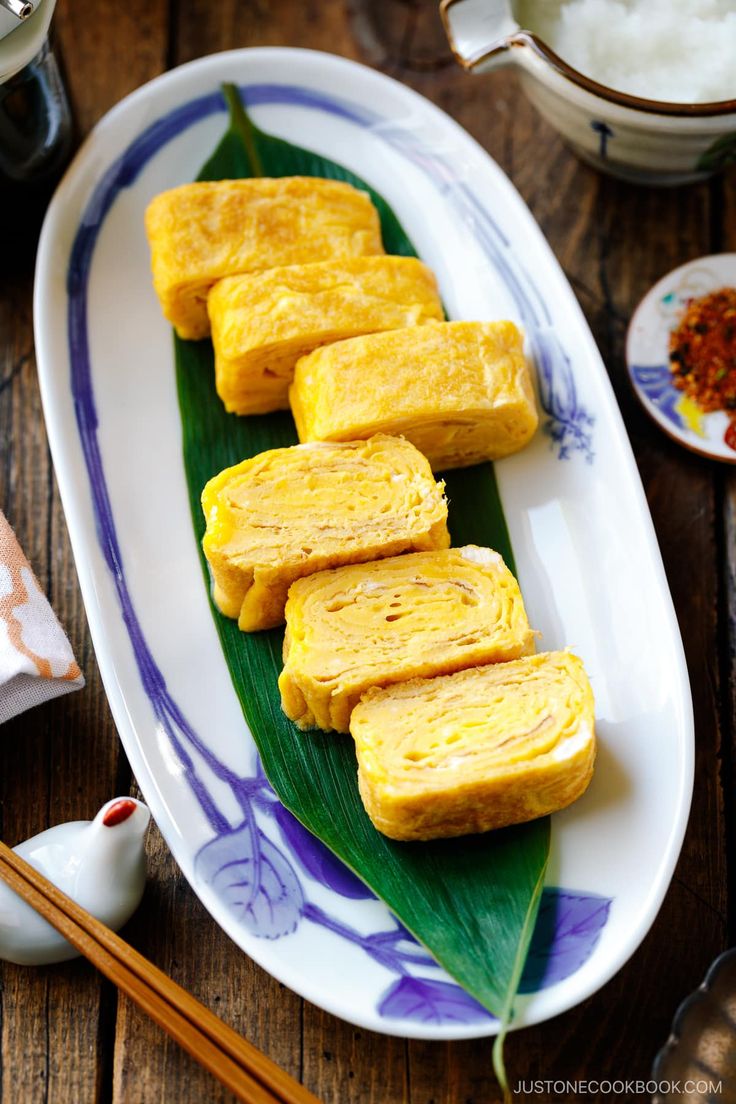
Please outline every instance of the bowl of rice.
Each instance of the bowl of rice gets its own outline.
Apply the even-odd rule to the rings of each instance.
[[[442,0],[440,9],[453,53],[466,70],[478,74],[508,63],[518,66],[524,90],[533,104],[585,161],[615,176],[645,184],[681,184],[703,178],[736,160],[736,8],[735,0]]]

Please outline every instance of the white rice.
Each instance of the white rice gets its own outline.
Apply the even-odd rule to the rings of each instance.
[[[651,99],[685,103],[705,102],[736,98],[736,0],[518,0],[513,5],[515,16],[523,28],[533,31],[567,62],[582,73],[612,88]]]

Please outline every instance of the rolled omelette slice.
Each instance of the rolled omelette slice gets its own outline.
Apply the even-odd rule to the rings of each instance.
[[[367,692],[353,711],[350,728],[356,744],[360,793],[368,815],[379,832],[398,840],[424,840],[481,832],[534,819],[559,810],[576,800],[586,790],[593,771],[595,748],[593,694],[581,661],[570,652],[551,652],[432,679],[418,679]]]
[[[245,415],[289,408],[288,392],[297,359],[320,346],[352,336],[421,324],[429,320],[442,320],[444,316],[434,274],[415,257],[377,256],[333,260],[276,268],[259,274],[228,277],[216,283],[209,294],[208,305],[215,356],[216,388],[228,411]]]
[[[146,209],[145,224],[151,250],[153,281],[164,314],[183,339],[201,339],[211,332],[205,303],[212,284],[225,276],[332,258],[343,258],[384,253],[378,215],[368,195],[346,183],[309,177],[286,177],[198,182],[183,185],[157,195]]]
[[[442,483],[436,483],[426,460],[407,440],[379,435],[368,440],[350,443],[302,445],[268,451],[225,470],[208,482],[201,497],[207,525],[202,547],[212,569],[214,601],[225,615],[238,619],[240,628],[248,632],[282,624],[288,588],[299,577],[333,566],[365,561],[423,549],[446,548],[450,542]]]
[[[285,609],[287,626],[284,642],[284,667],[279,680],[283,711],[301,728],[316,727],[348,733],[351,713],[361,696],[372,686],[384,686],[418,677],[430,677],[477,665],[513,659],[534,651],[534,635],[529,626],[517,582],[496,551],[472,546],[413,554],[317,573],[292,584]]]
[[[503,457],[523,448],[539,424],[530,374],[523,352],[521,334],[511,321],[494,322],[445,322],[349,339],[318,349],[298,361],[289,398],[301,441],[357,439],[378,432],[404,435],[427,456],[436,471]]]

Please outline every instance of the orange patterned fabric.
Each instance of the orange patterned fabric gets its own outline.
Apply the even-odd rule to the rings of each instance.
[[[68,640],[35,577],[6,518],[0,512],[0,723],[34,705],[84,685],[84,678],[75,660]]]

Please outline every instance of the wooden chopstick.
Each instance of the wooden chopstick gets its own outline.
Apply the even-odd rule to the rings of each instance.
[[[0,840],[0,878],[59,932],[201,1064],[246,1104],[320,1104],[316,1097],[127,943],[55,886]]]

